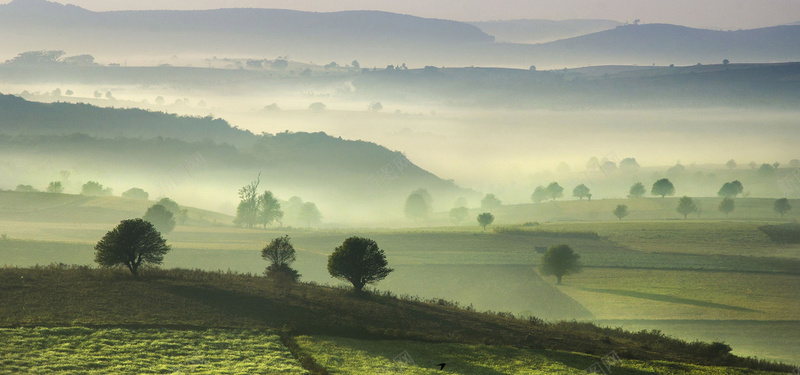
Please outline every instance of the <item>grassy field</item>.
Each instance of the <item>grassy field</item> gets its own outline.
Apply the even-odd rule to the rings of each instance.
[[[587,369],[594,364],[602,361],[605,356],[592,356],[578,353],[525,349],[502,346],[451,344],[426,344],[410,341],[369,341],[321,336],[302,336],[297,338],[298,343],[332,374],[437,374],[490,375],[585,374]],[[623,360],[603,369],[604,373],[631,375],[656,374],[665,375],[693,375],[780,374],[771,372],[721,367],[689,365],[658,361],[647,362],[632,360]],[[440,363],[446,364],[441,372]]]
[[[267,330],[206,329],[202,330],[147,329],[112,328],[57,327],[53,328],[20,328],[0,329],[0,374],[27,373],[72,374],[156,374],[179,373],[214,374],[309,374],[300,365],[282,343],[277,333]]]

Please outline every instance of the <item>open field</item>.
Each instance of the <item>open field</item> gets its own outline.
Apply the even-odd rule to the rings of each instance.
[[[178,373],[217,374],[308,374],[285,347],[276,333],[266,330],[207,329],[203,330],[107,328],[96,329],[80,327],[57,327],[53,328],[0,328],[0,340],[3,344],[0,348],[0,374],[25,373],[70,374],[78,373],[93,374],[155,374]]]
[[[524,349],[502,346],[451,344],[426,344],[410,341],[370,341],[320,336],[302,336],[297,338],[298,343],[322,365],[328,368],[331,374],[357,374],[361,375],[402,373],[407,374],[436,374],[447,373],[467,375],[504,375],[586,374],[585,370],[594,364],[602,361],[603,356],[592,356],[578,353]],[[690,365],[656,361],[647,362],[631,360],[621,360],[602,370],[615,374],[632,375],[654,374],[667,375],[694,375],[779,374],[776,372],[766,372],[743,369]],[[395,363],[395,359],[411,358],[413,365],[406,362]],[[440,371],[439,363],[445,363],[444,371]],[[404,353],[409,357],[398,357]]]

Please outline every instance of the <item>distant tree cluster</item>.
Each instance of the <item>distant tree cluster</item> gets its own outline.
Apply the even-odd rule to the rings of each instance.
[[[110,187],[105,187],[101,184],[95,181],[87,181],[82,187],[81,191],[81,195],[94,196],[108,196],[112,195],[113,191]]]

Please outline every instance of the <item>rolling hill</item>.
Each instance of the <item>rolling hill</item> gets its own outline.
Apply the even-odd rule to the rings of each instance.
[[[495,37],[496,42],[531,44],[544,43],[562,39],[570,38],[607,30],[623,24],[617,21],[598,19],[585,19],[563,20],[559,21],[539,19],[522,19],[518,20],[507,20],[476,22],[469,23]]]

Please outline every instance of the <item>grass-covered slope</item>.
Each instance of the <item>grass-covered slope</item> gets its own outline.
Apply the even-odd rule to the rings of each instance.
[[[0,270],[0,327],[70,325],[93,326],[258,328],[286,327],[299,334],[326,335],[367,339],[407,339],[416,341],[503,345],[537,349],[550,349],[604,355],[613,350],[626,359],[679,361],[707,365],[741,366],[788,371],[790,366],[772,365],[730,355],[723,344],[688,343],[668,338],[658,333],[630,333],[614,329],[603,329],[580,323],[543,323],[537,320],[518,320],[508,316],[465,311],[443,302],[435,304],[372,294],[357,296],[340,289],[303,284],[290,289],[279,288],[256,276],[181,270],[146,270],[139,281],[118,270],[99,270],[88,268],[49,267],[29,269],[7,268]]]

